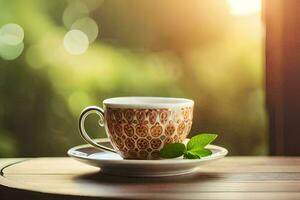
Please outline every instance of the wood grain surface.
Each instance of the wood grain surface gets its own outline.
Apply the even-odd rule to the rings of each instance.
[[[45,158],[23,159],[0,159],[1,174],[0,179],[0,199],[13,199],[17,198],[28,199],[102,199],[106,199],[110,198],[117,199],[270,199],[274,200],[279,199],[300,199],[300,157],[228,157],[203,166],[196,174],[177,176],[165,178],[130,178],[113,176],[102,174],[98,168],[91,167],[78,162],[70,158]]]

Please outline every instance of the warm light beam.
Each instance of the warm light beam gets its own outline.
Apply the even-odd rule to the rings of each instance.
[[[227,0],[230,10],[231,15],[234,16],[245,16],[253,14],[255,14],[261,11],[261,0]]]

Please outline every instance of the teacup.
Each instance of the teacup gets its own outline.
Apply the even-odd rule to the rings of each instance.
[[[104,100],[103,103],[103,109],[95,106],[89,106],[82,111],[79,121],[79,127],[80,133],[84,140],[95,147],[105,151],[115,152],[122,156],[125,159],[159,159],[159,152],[165,144],[181,142],[185,139],[190,131],[192,124],[194,102],[188,99],[180,98],[148,97],[118,97]],[[97,113],[100,117],[99,124],[104,127],[114,149],[99,144],[89,137],[84,128],[84,122],[87,116],[92,113]]]

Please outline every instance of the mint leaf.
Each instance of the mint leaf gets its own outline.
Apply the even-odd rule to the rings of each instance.
[[[184,144],[180,143],[169,143],[171,144],[167,144],[163,147],[164,148],[160,150],[160,157],[165,158],[175,158],[180,156],[183,155],[186,150],[186,148]]]
[[[200,158],[208,156],[212,154],[212,151],[208,149],[205,149],[206,146],[212,142],[217,138],[217,134],[206,133],[202,134],[199,134],[191,138],[189,142],[187,144],[187,148],[184,144],[180,143],[173,143],[165,145],[160,151],[160,157],[165,158],[175,158],[183,155],[184,160],[185,159],[200,159]]]
[[[193,149],[187,152],[191,152],[196,155],[200,157],[200,158],[208,156],[212,154],[212,151],[208,149]]]
[[[194,149],[202,149],[213,141],[217,138],[217,134],[214,134],[206,133],[204,134],[200,134],[195,136],[191,138],[187,144],[187,149],[188,151]]]
[[[192,152],[188,151],[184,154],[184,159],[201,159],[199,158],[201,157],[196,154]]]

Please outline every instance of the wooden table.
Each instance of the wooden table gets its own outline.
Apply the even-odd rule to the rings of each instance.
[[[190,175],[165,178],[131,178],[111,176],[99,173],[99,169],[82,164],[70,158],[45,158],[23,159],[0,159],[1,176],[0,177],[0,200],[25,199],[61,199],[65,200],[70,199],[106,199],[110,198],[119,199],[253,199],[270,199],[275,200],[300,199],[300,157],[226,157],[226,158],[213,162],[202,167],[197,173]]]

